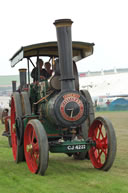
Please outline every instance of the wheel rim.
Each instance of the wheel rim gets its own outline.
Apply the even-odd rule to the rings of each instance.
[[[94,142],[95,140],[96,145],[95,147],[93,146],[89,151],[90,160],[91,160],[93,165],[94,165],[95,168],[102,168],[104,165],[107,159],[108,153],[108,142],[107,131],[105,127],[105,126],[101,120],[94,120],[94,121],[89,130],[89,138],[91,138]]]
[[[32,125],[30,124],[28,124],[25,130],[24,139],[24,148],[26,160],[29,170],[33,173],[37,173],[39,168],[39,145],[37,136],[35,131]]]
[[[17,143],[16,128],[15,124],[16,114],[16,110],[13,96],[12,98],[11,105],[11,135],[12,145],[12,149],[14,160],[16,160],[17,154]]]

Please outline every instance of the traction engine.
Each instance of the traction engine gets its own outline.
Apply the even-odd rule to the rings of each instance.
[[[76,159],[84,160],[86,158],[90,160],[95,168],[106,171],[110,169],[114,161],[116,153],[116,139],[114,130],[112,124],[107,118],[99,117],[95,118],[92,100],[88,90],[79,90],[79,84],[77,68],[73,60],[71,30],[72,21],[69,19],[64,19],[60,20],[56,20],[54,24],[56,26],[58,50],[58,58],[54,55],[54,74],[47,80],[40,81],[40,77],[36,83],[26,84],[26,70],[24,69],[20,70],[20,88],[16,91],[12,93],[11,102],[11,135],[13,156],[16,163],[26,160],[29,170],[33,173],[44,175],[48,166],[49,152],[54,153],[65,153],[69,156],[73,156]]]

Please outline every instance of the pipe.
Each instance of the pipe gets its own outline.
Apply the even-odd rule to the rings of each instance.
[[[26,88],[27,84],[26,83],[26,71],[28,70],[24,69],[19,69],[20,83],[20,88],[23,89],[21,88]]]
[[[27,58],[27,62],[28,70],[28,85],[30,85],[30,69],[29,62],[29,58]]]
[[[54,23],[56,27],[57,35],[58,44],[59,60],[59,64],[61,76],[61,91],[75,90],[75,80],[73,72],[72,52],[72,45],[71,30],[71,26],[73,22],[69,19],[62,19],[60,20],[56,20]]]
[[[12,92],[16,92],[16,81],[12,81]]]

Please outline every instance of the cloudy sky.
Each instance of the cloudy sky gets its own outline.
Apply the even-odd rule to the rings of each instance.
[[[15,68],[11,68],[9,60],[16,51],[22,46],[43,42],[50,41],[56,41],[56,31],[55,27],[53,23],[56,19],[69,18],[73,20],[74,22],[72,26],[72,40],[77,41],[82,41],[86,42],[95,43],[94,52],[93,56],[87,58],[78,63],[78,71],[91,71],[96,70],[116,68],[128,68],[128,51],[127,47],[128,43],[128,0],[81,0],[77,1],[65,0],[4,0],[0,2],[0,75],[5,75],[18,74],[18,68],[25,67],[26,61],[21,62],[17,64]]]

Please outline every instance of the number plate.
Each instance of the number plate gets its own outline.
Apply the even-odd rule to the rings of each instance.
[[[79,145],[81,144],[77,145],[69,145],[67,146],[67,150],[71,151],[76,150],[82,150],[86,149],[86,145],[84,144]]]

